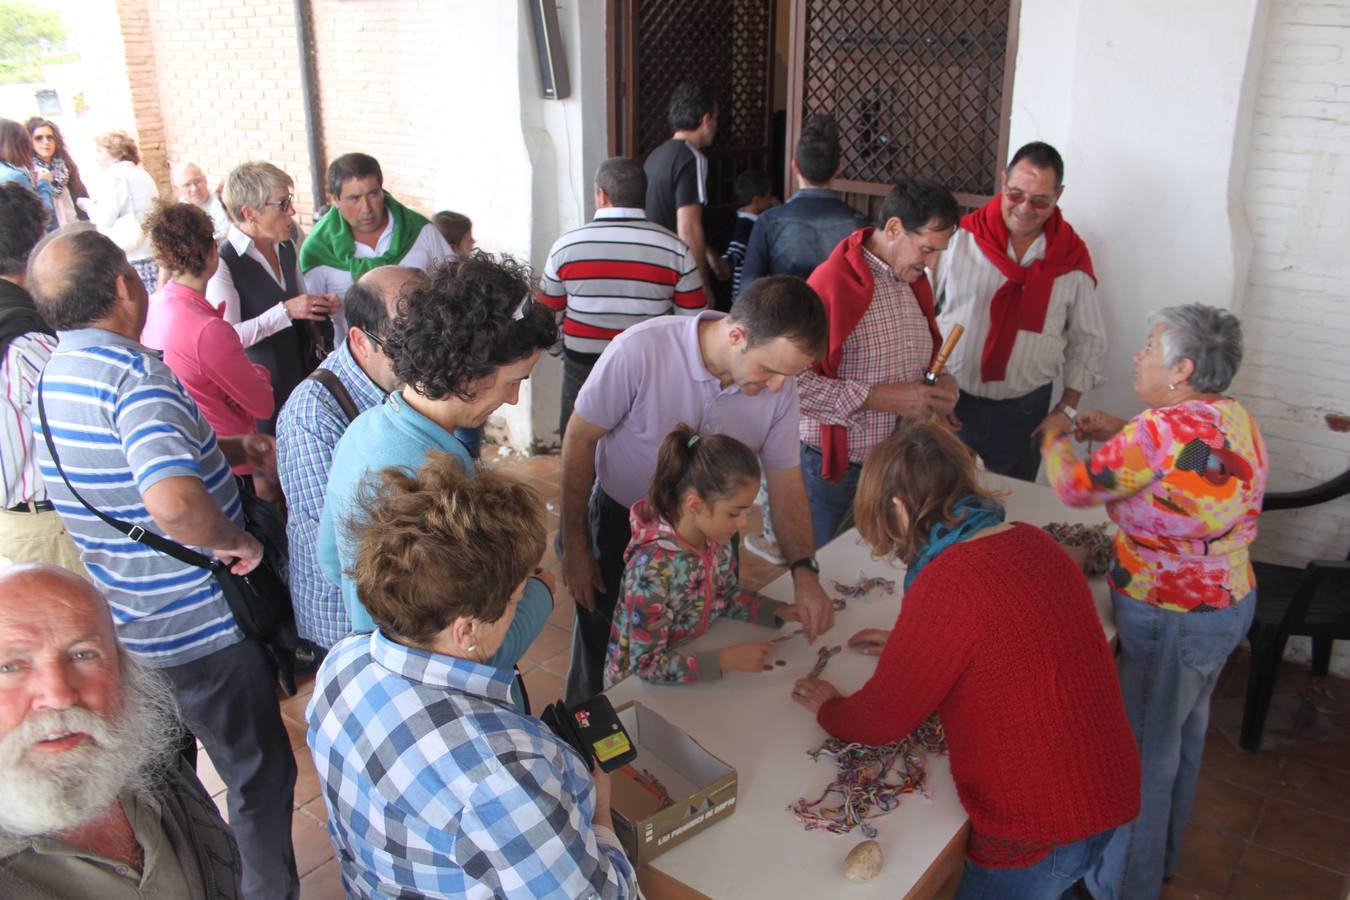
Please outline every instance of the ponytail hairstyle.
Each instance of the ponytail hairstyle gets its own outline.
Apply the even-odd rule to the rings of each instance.
[[[681,423],[665,437],[659,449],[656,470],[649,492],[650,504],[660,517],[672,525],[677,524],[685,494],[691,489],[703,500],[709,503],[728,496],[737,488],[748,482],[757,482],[760,477],[760,466],[755,453],[747,446],[734,438],[724,435],[701,436],[689,425]]]

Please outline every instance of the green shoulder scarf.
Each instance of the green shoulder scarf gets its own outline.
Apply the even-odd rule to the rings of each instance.
[[[305,239],[300,249],[299,264],[303,273],[320,265],[349,271],[353,279],[358,279],[367,272],[380,266],[396,264],[406,255],[429,220],[398,202],[386,191],[384,195],[385,207],[394,224],[390,249],[382,255],[369,258],[356,258],[354,252],[355,243],[351,229],[335,206],[331,207]]]

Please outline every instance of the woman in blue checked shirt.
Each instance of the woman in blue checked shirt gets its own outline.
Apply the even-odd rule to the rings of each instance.
[[[546,548],[543,503],[531,487],[490,471],[470,479],[452,455],[434,450],[414,476],[399,468],[383,469],[378,486],[365,500],[353,574],[362,600],[378,626],[374,633],[349,636],[334,647],[322,665],[307,713],[308,739],[323,788],[334,842],[348,896],[576,898],[637,897],[637,878],[612,829],[607,774],[587,771],[579,756],[537,720],[516,713],[510,699],[511,672],[486,664],[504,639],[525,585]]]

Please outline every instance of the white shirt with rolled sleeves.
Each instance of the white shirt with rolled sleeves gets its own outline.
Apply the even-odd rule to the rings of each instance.
[[[938,262],[934,286],[938,326],[943,335],[949,334],[954,324],[961,324],[967,330],[945,366],[964,393],[991,400],[1019,398],[1062,377],[1064,386],[1084,393],[1103,384],[1107,343],[1105,318],[1091,277],[1078,270],[1057,277],[1051,291],[1044,327],[1040,334],[1018,330],[1003,382],[981,381],[981,363],[985,342],[990,330],[990,306],[994,293],[1007,281],[1004,275],[989,261],[970,232],[959,229]],[[1028,266],[1045,255],[1046,240],[1043,233],[1033,242],[1019,264]],[[1010,243],[1008,256],[1016,261]]]
[[[209,303],[218,308],[224,307],[223,319],[235,328],[244,347],[249,347],[291,326],[292,322],[283,304],[278,303],[256,317],[244,321],[240,320],[240,298],[227,265],[221,262],[206,286],[204,294]],[[229,225],[226,239],[240,255],[254,259],[283,289],[285,283],[257,248],[252,239],[234,225]],[[345,334],[345,319],[340,312],[333,315],[335,334]],[[296,282],[301,285],[305,283],[296,264]],[[338,330],[339,320],[343,327]]]

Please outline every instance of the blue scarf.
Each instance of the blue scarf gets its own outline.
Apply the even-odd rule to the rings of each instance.
[[[953,513],[960,517],[954,526],[939,522],[933,526],[928,539],[921,547],[917,558],[908,567],[902,587],[907,591],[922,569],[948,547],[963,540],[980,531],[1003,522],[1005,518],[1005,511],[1002,504],[994,500],[970,494],[957,501],[952,508]]]

